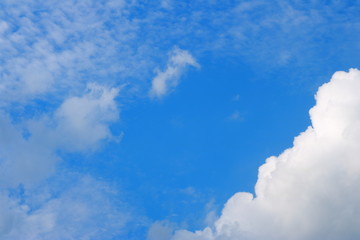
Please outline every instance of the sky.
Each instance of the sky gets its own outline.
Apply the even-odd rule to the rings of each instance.
[[[358,188],[360,181],[360,73],[359,69],[360,5],[357,1],[285,0],[264,1],[206,0],[186,1],[164,0],[94,0],[74,1],[2,0],[0,4],[0,239],[9,240],[221,240],[272,240],[359,239],[360,199]]]

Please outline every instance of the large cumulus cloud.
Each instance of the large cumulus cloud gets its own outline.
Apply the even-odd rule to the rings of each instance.
[[[305,131],[295,138],[293,147],[286,150],[278,156],[268,158],[265,164],[259,168],[258,180],[255,187],[255,196],[246,192],[237,193],[229,199],[224,208],[221,215],[216,221],[213,228],[209,228],[193,233],[183,230],[177,231],[172,239],[176,240],[199,239],[216,240],[255,240],[266,239],[271,240],[292,239],[296,240],[323,239],[360,239],[360,195],[359,190],[360,181],[360,70],[352,69],[348,72],[336,72],[330,82],[320,87],[316,95],[316,104],[310,111],[312,125]]]

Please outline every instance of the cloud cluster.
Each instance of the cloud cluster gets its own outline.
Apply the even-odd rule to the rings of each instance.
[[[151,77],[150,70],[159,67],[157,63],[162,61],[167,51],[177,44],[197,55],[206,51],[247,56],[258,61],[282,65],[295,60],[303,64],[302,55],[306,63],[309,56],[321,59],[316,49],[302,46],[314,46],[314,29],[324,37],[334,37],[338,44],[337,35],[333,36],[333,32],[340,31],[349,36],[358,32],[343,22],[343,11],[354,19],[353,27],[358,21],[357,13],[360,7],[356,4],[330,3],[324,7],[319,8],[319,1],[314,1],[310,4],[305,4],[295,1],[277,1],[273,4],[260,0],[237,3],[207,4],[203,2],[179,3],[172,1],[161,1],[153,4],[120,0],[108,0],[80,2],[71,0],[61,1],[50,0],[44,1],[29,0],[25,2],[5,1],[0,2],[1,15],[0,26],[0,63],[0,105],[7,100],[24,102],[34,98],[44,98],[48,95],[57,96],[70,91],[80,93],[89,80],[100,84],[124,82],[129,79],[144,80]],[[197,65],[193,58],[178,50],[172,53],[183,55],[183,63],[169,61],[168,66],[155,77],[151,94],[156,97],[177,84],[176,77],[182,64]],[[324,44],[325,52],[336,51]],[[182,17],[178,17],[178,11],[182,12]],[[331,27],[332,31],[323,30]]]
[[[136,23],[130,21],[126,13],[128,4],[123,0],[116,1],[112,0],[79,2],[70,0],[64,1],[49,1],[41,2],[33,0],[24,2],[4,1],[0,3],[1,12],[0,29],[0,79],[0,103],[4,104],[4,101],[15,101],[25,103],[33,99],[49,97],[62,97],[64,93],[73,93],[77,94],[83,90],[89,81],[101,84],[121,82],[121,78],[132,74],[134,62],[140,62],[136,58],[143,55],[140,49],[136,54],[132,53],[137,36]]]
[[[252,240],[269,239],[273,240],[344,239],[359,239],[360,231],[358,227],[360,223],[360,195],[357,190],[360,183],[360,166],[359,162],[360,150],[360,70],[352,69],[348,72],[336,72],[330,82],[320,87],[316,95],[316,104],[310,111],[312,126],[295,138],[293,147],[286,150],[278,156],[268,158],[265,164],[260,167],[258,178],[255,189],[255,196],[249,193],[238,193],[229,199],[224,208],[221,215],[216,221],[213,228],[209,228],[193,233],[183,230],[177,231],[172,240],[233,240],[237,239]]]
[[[63,160],[59,153],[69,152],[88,153],[98,149],[99,145],[106,140],[116,140],[109,127],[119,120],[119,108],[116,98],[123,81],[116,77],[124,76],[134,70],[131,66],[126,71],[126,64],[131,65],[135,61],[122,61],[133,54],[129,52],[133,47],[132,35],[127,34],[134,25],[123,12],[127,6],[125,1],[50,1],[42,2],[30,0],[24,2],[4,1],[0,2],[0,64],[0,229],[0,238],[8,240],[17,239],[91,239],[95,238],[109,239],[113,236],[120,235],[130,218],[121,203],[112,200],[119,198],[107,184],[90,177],[80,176],[61,184],[48,179],[60,179],[74,169],[59,168],[59,163]],[[49,189],[53,189],[57,193],[52,193]],[[109,24],[115,20],[117,24]]]
[[[90,153],[98,149],[99,145],[106,140],[117,140],[119,136],[114,136],[110,129],[110,125],[118,122],[120,109],[116,98],[121,87],[128,77],[143,79],[147,69],[155,68],[148,56],[155,52],[148,52],[148,42],[139,40],[139,18],[131,15],[136,13],[139,4],[121,0],[80,1],[44,1],[29,0],[24,2],[4,1],[0,2],[0,133],[0,239],[94,239],[94,237],[105,239],[120,235],[129,219],[126,209],[121,209],[121,204],[112,201],[111,189],[102,191],[107,185],[92,178],[81,177],[65,184],[54,183],[48,179],[63,177],[64,173],[78,170],[59,168],[62,153]],[[163,80],[167,92],[175,83],[187,65],[198,65],[188,51],[175,49],[172,53]],[[59,194],[50,194],[45,188],[58,188]],[[130,88],[136,88],[136,80],[132,80]]]
[[[113,199],[119,199],[112,188],[107,186],[107,184],[87,176],[69,177],[66,169],[59,172],[58,163],[62,160],[58,151],[75,152],[94,151],[101,142],[114,137],[109,129],[109,125],[119,119],[119,112],[115,99],[118,94],[119,89],[100,86],[96,84],[89,84],[86,92],[82,95],[67,98],[54,112],[45,113],[37,118],[15,123],[11,119],[9,115],[3,112],[0,113],[0,183],[0,238],[8,240],[25,239],[33,240],[44,239],[92,239],[96,238],[107,239],[123,234],[123,229],[131,219],[130,214],[123,204]],[[65,177],[66,181],[57,181],[47,179],[61,179]]]

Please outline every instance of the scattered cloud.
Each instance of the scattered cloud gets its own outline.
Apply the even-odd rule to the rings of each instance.
[[[186,188],[180,190],[180,192],[186,195],[187,195],[191,196],[196,197],[197,193],[196,189],[194,187],[190,186]]]
[[[113,138],[112,134],[109,129],[109,125],[114,122],[118,121],[119,117],[119,110],[114,98],[118,95],[119,89],[115,88],[109,88],[95,84],[89,84],[83,96],[71,97],[65,100],[55,112],[55,113],[49,116],[49,114],[44,116],[39,119],[35,119],[28,122],[29,130],[34,136],[39,135],[41,139],[47,138],[47,142],[53,142],[54,147],[75,151],[82,151],[92,149],[96,149],[97,144],[102,140]]]
[[[242,118],[242,117],[239,111],[237,110],[235,111],[229,116],[228,117],[227,119],[232,121],[241,120]]]
[[[54,148],[47,148],[47,141],[41,141],[25,138],[22,133],[22,128],[13,124],[8,116],[4,113],[0,113],[0,127],[1,131],[0,140],[0,185],[3,187],[14,187],[20,184],[34,184],[53,174],[55,170],[55,166],[59,159],[54,152]]]
[[[172,51],[172,55],[179,54],[183,62],[172,62],[171,55],[167,67],[154,78],[151,93],[154,97],[159,97],[176,86],[178,77],[184,69],[184,65],[199,66],[189,53],[199,54],[208,51],[249,56],[248,60],[264,61],[280,65],[285,65],[293,61],[304,64],[308,56],[317,56],[313,59],[320,59],[313,43],[318,36],[334,38],[336,45],[340,41],[334,33],[340,30],[350,36],[358,33],[354,27],[359,21],[357,15],[359,8],[356,4],[347,4],[331,3],[319,9],[319,1],[314,1],[310,4],[295,2],[278,1],[272,4],[261,0],[222,4],[221,8],[214,2],[210,4],[198,3],[178,3],[166,0],[150,6],[139,2],[110,0],[79,2],[70,0],[62,1],[41,1],[30,0],[25,3],[10,1],[1,1],[0,6],[3,16],[0,23],[0,78],[0,106],[9,101],[26,102],[32,99],[55,97],[61,98],[66,93],[77,93],[82,91],[89,81],[103,84],[118,85],[131,79],[133,84],[138,81],[140,87],[143,79],[150,79],[151,71],[170,48],[179,41],[190,52],[179,49]],[[351,25],[343,21],[344,17],[343,13],[349,14],[354,21]],[[163,11],[163,7],[182,11],[185,17],[176,16],[177,11]],[[338,51],[325,44],[326,52]],[[318,34],[314,35],[314,28]],[[157,24],[163,22],[168,24]]]
[[[163,7],[165,9],[171,9],[172,7],[172,1],[170,0],[161,0],[161,5],[160,3],[161,7]]]
[[[233,96],[232,101],[236,102],[240,101],[240,97],[241,99],[240,94],[237,94]]]
[[[174,230],[174,224],[173,224],[168,221],[157,221],[150,226],[147,237],[147,240],[169,240],[171,237]]]
[[[10,117],[2,111],[0,115],[0,177],[0,238],[8,240],[25,239],[33,240],[44,239],[91,239],[95,237],[103,239],[110,239],[114,236],[119,236],[125,232],[124,228],[131,217],[126,208],[122,208],[120,203],[111,199],[115,190],[89,176],[70,177],[65,184],[47,180],[53,178],[61,178],[65,175],[56,167],[61,160],[58,151],[73,152],[90,152],[96,150],[99,143],[106,139],[114,139],[108,126],[119,118],[119,112],[115,99],[118,93],[119,89],[100,86],[96,84],[89,84],[84,94],[80,96],[69,97],[52,113],[47,113],[35,119],[31,119],[17,123],[12,122]],[[47,190],[55,188],[55,194]]]
[[[16,124],[13,124],[8,116],[4,113],[0,114],[0,127],[2,134],[0,136],[1,147],[0,148],[0,173],[1,184],[5,186],[15,186],[19,184],[33,184],[50,176],[54,173],[56,165],[60,158],[56,155],[58,150],[73,151],[93,151],[102,140],[109,139],[113,137],[108,127],[112,122],[119,120],[119,114],[117,106],[114,99],[118,93],[118,89],[113,88],[109,89],[98,85],[90,84],[84,95],[80,97],[71,97],[63,102],[58,109],[53,114],[49,113],[44,115],[39,118]],[[27,135],[22,134],[25,128]]]
[[[126,233],[125,228],[133,220],[134,215],[124,203],[119,200],[120,196],[116,191],[105,183],[86,176],[79,177],[67,176],[67,179],[57,180],[50,185],[48,183],[40,187],[17,194],[10,195],[2,190],[0,197],[0,212],[2,213],[0,217],[0,235],[1,239],[11,240],[24,239],[32,240],[45,239],[59,240],[66,239],[82,239],[86,240],[95,239],[113,239],[114,236],[121,236]],[[61,186],[61,188],[54,188],[54,186]]]
[[[303,240],[308,239],[356,239],[360,237],[359,225],[360,197],[356,189],[360,183],[359,153],[360,131],[359,123],[360,115],[358,110],[360,106],[360,70],[352,69],[348,72],[336,72],[330,82],[320,87],[316,95],[316,104],[310,111],[312,126],[295,138],[293,147],[284,151],[280,156],[268,158],[265,164],[260,167],[258,178],[255,189],[255,196],[249,193],[242,192],[236,194],[228,200],[219,218],[215,221],[214,228],[208,228],[194,233],[183,230],[177,231],[172,240],[181,240],[224,240],[247,239],[251,240],[270,239],[278,240],[285,239]]]
[[[1,1],[0,6],[2,18],[0,24],[0,79],[0,106],[13,102],[19,102],[26,104],[35,99],[44,99],[48,101],[62,101],[64,96],[71,94],[79,94],[89,82],[95,82],[101,85],[117,86],[127,81],[130,76],[134,79],[146,75],[147,69],[153,66],[149,57],[156,51],[149,53],[148,48],[150,44],[139,40],[139,34],[138,21],[129,19],[128,10],[134,5],[126,1],[107,0],[80,2],[70,0],[62,1],[42,1],[30,0],[25,2]]]
[[[167,94],[168,92],[173,90],[178,84],[179,78],[187,66],[200,67],[200,66],[189,52],[178,48],[175,48],[171,53],[167,65],[166,69],[163,71],[159,71],[152,81],[152,86],[149,94],[151,97],[160,98]]]
[[[269,3],[265,1],[245,1],[238,5],[221,3],[221,8],[215,1],[204,8],[204,2],[179,3],[168,0],[159,1],[156,7],[150,4],[124,0],[78,1],[69,0],[61,1],[13,1],[5,0],[0,2],[0,188],[0,239],[109,239],[123,229],[129,219],[126,210],[112,200],[112,191],[103,183],[85,176],[61,186],[61,192],[53,195],[41,186],[52,188],[59,185],[48,180],[52,176],[59,177],[58,163],[62,161],[58,151],[85,153],[95,151],[103,141],[116,139],[109,126],[118,121],[120,112],[116,98],[123,83],[130,81],[132,89],[142,88],[147,92],[151,72],[169,49],[178,44],[188,51],[176,47],[170,52],[167,64],[152,80],[149,95],[153,98],[162,98],[178,86],[180,78],[188,67],[200,67],[193,55],[209,51],[229,50],[256,60],[263,59],[283,66],[304,55],[318,56],[317,49],[309,48],[317,37],[330,37],[343,46],[342,39],[346,32],[348,39],[356,39],[358,19],[358,7],[336,2],[317,9],[320,1],[313,1],[306,6],[298,1]],[[358,237],[356,216],[358,196],[352,191],[359,181],[355,157],[359,135],[357,105],[358,71],[352,69],[349,73],[337,73],[331,82],[320,89],[317,98],[317,104],[311,112],[313,126],[297,138],[293,147],[278,157],[269,158],[260,170],[255,198],[247,193],[236,194],[228,203],[213,227],[195,233],[178,231],[173,239],[228,239],[240,237],[247,239],[261,239],[263,233],[275,239],[289,239],[289,233],[301,237],[333,239]],[[171,225],[162,222],[154,225],[149,233],[149,239],[169,239]],[[354,19],[352,25],[343,21],[345,15]],[[235,111],[229,118],[235,120],[242,116]],[[324,44],[324,49],[341,49]],[[25,111],[26,107],[33,107],[36,111]],[[346,227],[341,225],[352,216]],[[272,229],[281,229],[285,231],[275,233]],[[212,221],[215,215],[211,213],[208,218]],[[309,176],[304,180],[305,171]]]

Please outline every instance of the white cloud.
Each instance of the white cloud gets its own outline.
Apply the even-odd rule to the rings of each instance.
[[[167,65],[166,69],[157,73],[157,74],[152,81],[152,86],[150,92],[150,96],[160,98],[167,94],[167,93],[175,88],[178,84],[179,78],[187,66],[199,67],[199,65],[193,57],[188,51],[182,50],[176,47],[171,53],[171,55]]]
[[[71,97],[64,101],[59,108],[52,114],[46,114],[40,118],[26,121],[25,123],[13,124],[5,114],[0,114],[0,128],[2,133],[0,136],[0,175],[1,185],[6,186],[15,186],[19,184],[34,184],[50,176],[54,173],[56,165],[59,159],[56,153],[57,150],[73,151],[94,151],[102,140],[114,138],[109,129],[109,125],[119,119],[119,111],[114,99],[118,93],[118,89],[114,88],[108,88],[98,85],[90,84],[87,90],[87,93],[80,97]],[[24,129],[27,131],[29,136],[23,134]]]
[[[138,35],[133,22],[127,20],[122,14],[127,5],[124,1],[91,1],[81,2],[69,0],[65,1],[36,1],[31,0],[24,2],[7,1],[0,3],[1,11],[6,12],[0,23],[0,48],[1,52],[0,59],[0,102],[26,102],[33,99],[52,97],[57,97],[61,100],[64,93],[79,93],[89,81],[114,83],[120,81],[120,77],[130,73],[133,69],[126,69],[125,65],[129,65],[135,61],[129,60],[138,57],[130,53],[134,39]],[[116,24],[108,24],[116,19]]]
[[[8,240],[27,239],[108,239],[124,231],[124,225],[129,219],[127,208],[121,209],[122,203],[112,202],[111,198],[113,189],[104,190],[106,184],[84,177],[79,177],[83,180],[70,181],[62,185],[50,181],[49,178],[62,176],[58,163],[62,161],[59,152],[91,152],[97,149],[100,143],[105,140],[116,140],[108,126],[119,120],[119,109],[115,99],[120,89],[106,86],[120,86],[121,77],[135,69],[125,70],[125,65],[135,61],[121,61],[133,54],[128,51],[133,43],[127,40],[133,37],[126,33],[133,25],[120,14],[126,6],[125,1],[49,1],[41,2],[29,0],[25,2],[4,1],[0,3],[2,18],[0,22],[0,148],[0,239]],[[57,194],[51,195],[45,188],[56,188]],[[119,21],[110,27],[109,22],[115,18]],[[14,196],[17,191],[23,192]]]
[[[119,119],[119,111],[115,99],[119,92],[118,88],[109,88],[95,84],[89,84],[83,96],[70,97],[63,102],[58,109],[52,113],[48,113],[38,118],[18,123],[12,122],[7,114],[1,112],[0,119],[0,238],[6,240],[28,239],[32,240],[47,239],[51,240],[74,239],[110,239],[114,236],[121,236],[131,218],[128,207],[122,207],[123,203],[113,200],[114,190],[103,183],[86,176],[76,178],[69,176],[60,182],[45,180],[51,177],[60,178],[65,174],[56,170],[57,164],[61,159],[58,155],[58,150],[84,152],[94,151],[102,140],[114,138],[109,128],[110,124]]]
[[[67,180],[63,180],[52,183],[36,189],[25,192],[25,195],[32,195],[22,200],[20,196],[14,197],[10,197],[2,192],[0,196],[0,238],[6,240],[16,240],[20,239],[35,240],[47,240],[80,239],[88,240],[93,239],[111,239],[115,236],[119,237],[126,233],[123,228],[133,220],[133,214],[128,207],[119,200],[120,197],[117,192],[106,184],[89,177],[82,177],[66,176]],[[54,186],[61,185],[61,189],[57,188],[54,191]]]
[[[140,78],[149,79],[147,72],[163,54],[161,49],[169,49],[167,44],[159,46],[159,42],[173,42],[181,39],[183,45],[200,52],[218,50],[233,49],[239,46],[245,54],[251,55],[256,51],[255,57],[264,53],[270,43],[274,42],[274,46],[288,46],[289,39],[282,37],[287,35],[297,47],[306,45],[292,39],[301,39],[290,30],[295,26],[317,22],[317,14],[307,16],[308,12],[300,11],[286,5],[281,5],[282,12],[269,10],[267,14],[263,14],[262,6],[273,6],[266,4],[243,4],[236,10],[225,11],[216,4],[204,11],[199,11],[203,7],[201,3],[192,3],[180,9],[186,9],[180,18],[171,11],[165,11],[160,8],[175,9],[180,6],[175,2],[166,0],[159,2],[160,6],[150,9],[146,3],[118,0],[90,1],[58,0],[40,1],[35,0],[19,1],[4,0],[0,2],[1,15],[0,26],[0,184],[3,190],[0,196],[0,238],[11,236],[15,239],[56,239],[55,232],[64,238],[79,239],[79,233],[89,237],[81,228],[77,234],[67,231],[70,235],[64,237],[64,230],[72,227],[61,225],[67,222],[75,226],[84,226],[61,216],[61,211],[70,215],[71,204],[88,206],[87,199],[95,206],[107,201],[105,196],[100,202],[92,202],[93,195],[78,199],[76,194],[63,193],[58,199],[52,199],[36,208],[24,204],[30,196],[24,196],[25,200],[11,197],[7,191],[13,191],[19,184],[23,184],[26,191],[56,173],[57,162],[61,161],[57,151],[67,151],[90,152],[97,148],[103,140],[114,139],[108,125],[119,120],[119,111],[115,99],[119,89],[103,86],[120,86],[119,82]],[[200,67],[189,52],[175,48],[171,53],[166,67],[154,77],[150,93],[152,97],[159,98],[171,91],[178,85],[179,79],[188,66]],[[214,234],[209,230],[196,233],[202,237],[221,235],[221,219],[216,225],[219,230]],[[288,62],[294,54],[282,51],[278,51],[278,47],[273,47],[280,55],[280,62]],[[346,133],[350,139],[357,137],[354,125]],[[269,29],[280,29],[275,40],[272,34],[266,34]],[[23,109],[33,104],[37,105],[31,113],[25,113]],[[248,13],[259,10],[253,16],[265,16],[254,20]],[[132,90],[142,88],[131,82]],[[63,219],[60,225],[52,223],[57,219]],[[39,194],[33,193],[32,198],[41,198]],[[242,39],[252,47],[242,45]],[[271,36],[270,40],[262,37],[265,31],[265,36]],[[271,49],[269,59],[274,59]],[[97,219],[96,214],[87,214]],[[236,39],[235,44],[231,41],[232,37]],[[87,92],[83,94],[83,89],[87,87]],[[182,232],[192,237],[192,233]],[[202,24],[208,22],[209,28]],[[223,46],[218,42],[224,40]],[[322,25],[314,24],[315,28]],[[19,229],[17,234],[13,229]]]
[[[85,94],[79,97],[71,97],[65,100],[52,116],[47,115],[39,119],[31,120],[28,124],[30,132],[34,134],[34,139],[39,134],[38,141],[46,139],[49,143],[53,142],[54,148],[60,148],[73,151],[80,151],[92,149],[96,149],[97,144],[104,139],[111,139],[113,137],[108,125],[119,120],[119,110],[115,100],[118,93],[119,89],[115,88],[108,88],[94,84],[89,84]]]
[[[111,200],[114,190],[103,183],[88,177],[84,176],[79,179],[69,178],[66,183],[57,183],[47,179],[53,176],[57,179],[65,173],[57,171],[57,164],[61,159],[58,155],[59,150],[63,151],[90,152],[95,150],[101,141],[115,138],[109,129],[109,125],[119,119],[119,110],[115,101],[119,88],[109,88],[95,84],[90,84],[83,95],[68,98],[52,113],[47,113],[38,118],[15,123],[11,119],[6,113],[0,111],[0,238],[6,240],[28,239],[32,240],[47,239],[51,240],[74,239],[92,239],[96,238],[107,239],[125,234],[128,222],[132,219],[129,213],[128,207],[122,207],[123,203]],[[56,193],[52,192],[48,189],[53,189]]]
[[[239,239],[254,240],[267,239],[271,240],[346,239],[360,239],[360,194],[357,189],[360,184],[360,166],[359,162],[360,150],[360,70],[352,69],[348,72],[336,72],[330,82],[320,87],[316,96],[316,104],[310,111],[312,126],[295,138],[293,147],[285,151],[277,157],[270,157],[259,169],[258,179],[255,189],[256,197],[249,193],[238,193],[229,199],[224,208],[220,217],[216,221],[214,227],[193,233],[183,230],[176,232],[172,240],[201,240],[235,240]]]

